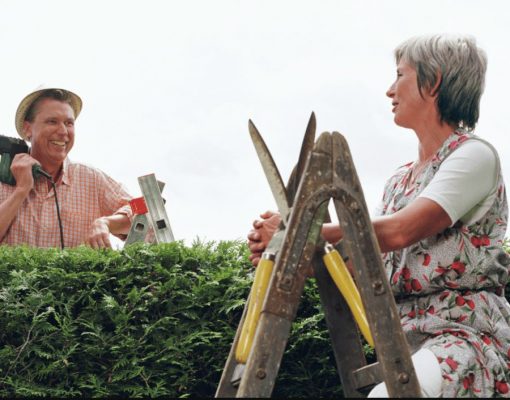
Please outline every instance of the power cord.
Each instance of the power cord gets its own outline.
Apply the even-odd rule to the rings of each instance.
[[[56,185],[52,177],[52,176],[42,169],[39,165],[35,165],[34,172],[43,176],[50,181],[51,185],[52,185],[55,197],[55,200],[57,215],[59,226],[60,234],[61,248],[64,249],[64,243],[63,228],[60,213],[59,203],[58,200],[56,188]]]
[[[52,178],[50,181],[52,185],[54,191],[56,208],[58,221],[59,225],[60,235],[61,246],[62,250],[64,249],[64,245],[63,228],[60,213],[59,204],[57,196],[56,185]]]

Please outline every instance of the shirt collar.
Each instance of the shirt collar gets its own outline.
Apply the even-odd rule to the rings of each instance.
[[[69,185],[71,184],[71,178],[69,172],[69,168],[70,162],[68,158],[66,157],[64,160],[62,171],[62,176],[61,180],[62,184]]]

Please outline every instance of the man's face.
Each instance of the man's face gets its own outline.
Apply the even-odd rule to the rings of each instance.
[[[75,123],[74,111],[68,103],[48,98],[41,100],[37,106],[35,116],[32,122],[24,121],[24,131],[32,146],[31,152],[31,156],[38,160],[44,166],[55,168],[60,167],[69,152],[72,148],[74,143],[74,121]]]

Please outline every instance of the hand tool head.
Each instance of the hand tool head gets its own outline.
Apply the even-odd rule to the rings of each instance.
[[[284,184],[278,169],[270,152],[262,137],[251,120],[249,122],[249,131],[260,161],[274,197],[283,222],[287,220],[298,187],[308,159],[314,146],[316,126],[315,114],[312,111],[303,140],[297,165],[295,166],[286,188]]]

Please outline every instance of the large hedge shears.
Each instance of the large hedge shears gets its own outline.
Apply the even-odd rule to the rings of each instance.
[[[281,218],[281,222],[279,227],[268,244],[257,266],[248,302],[248,309],[235,351],[236,362],[242,367],[247,362],[251,349],[262,307],[273,271],[276,255],[281,248],[286,226],[294,199],[309,157],[314,147],[316,124],[315,116],[312,112],[303,140],[298,162],[289,179],[287,186],[285,186],[271,154],[259,132],[251,120],[249,122],[249,132],[278,208]],[[330,243],[325,243],[323,259],[327,269],[336,285],[344,297],[362,333],[369,344],[374,345],[359,292],[339,252]],[[237,367],[231,382],[239,381],[242,374],[242,369]]]

